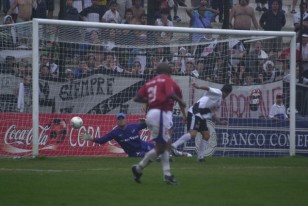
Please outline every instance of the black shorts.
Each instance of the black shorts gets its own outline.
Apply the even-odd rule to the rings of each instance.
[[[187,131],[191,130],[195,130],[199,132],[206,131],[208,131],[207,122],[208,121],[192,114],[193,113],[188,112],[187,117]]]

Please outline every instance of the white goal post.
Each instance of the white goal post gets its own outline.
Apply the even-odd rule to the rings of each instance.
[[[249,44],[264,40],[269,41],[274,38],[286,38],[285,45],[290,48],[289,66],[290,70],[289,88],[287,96],[289,96],[288,100],[289,114],[289,121],[287,135],[289,143],[286,143],[288,149],[282,149],[273,155],[285,155],[286,150],[290,156],[296,155],[296,70],[291,68],[296,68],[296,33],[292,32],[246,31],[215,29],[201,29],[178,27],[169,27],[140,25],[122,24],[70,21],[39,19],[32,19],[32,91],[33,89],[32,100],[32,156],[36,157],[40,155],[40,150],[39,148],[41,139],[40,124],[40,93],[34,91],[40,91],[40,58],[42,54],[40,50],[40,41],[44,38],[45,26],[50,25],[59,27],[76,28],[86,31],[90,29],[99,29],[108,31],[113,30],[125,31],[126,30],[141,32],[145,31],[154,35],[157,33],[162,34],[173,33],[173,39],[167,43],[152,43],[133,46],[141,50],[145,48],[152,50],[162,47],[171,47],[171,53],[185,47],[194,48],[196,52],[199,45],[212,43],[208,39],[206,43],[201,42],[195,43],[191,41],[182,41],[183,36],[188,37],[194,34],[201,34],[210,39],[214,38],[217,43],[225,43],[234,40]],[[203,84],[207,83],[211,86],[221,87],[222,83],[214,83],[207,79],[203,80],[200,78],[190,75],[175,75],[175,79],[182,83],[182,90],[189,106],[198,100],[202,93],[191,89],[191,82],[195,81]],[[236,86],[237,94],[229,98],[225,104],[233,106],[225,110],[224,117],[228,119],[228,114],[232,114],[233,110],[242,110],[238,107],[243,107],[243,110],[248,109],[243,104],[247,103],[249,97],[242,98],[241,92],[246,94],[250,93],[251,87],[247,86]],[[126,110],[108,110],[109,112],[102,112],[99,114],[115,114],[120,111],[124,111],[130,114],[142,116],[142,113],[136,112],[136,107],[140,108],[140,105],[126,106]],[[108,85],[108,80],[116,82],[113,89],[119,89],[120,92],[125,89],[125,84],[137,84],[137,80],[130,83],[124,82],[124,79],[116,80],[107,78],[101,81]],[[264,97],[266,94],[269,101],[263,101],[266,108],[263,112],[268,113],[268,107],[273,103],[276,93],[270,93],[277,90],[264,91]],[[76,109],[71,114],[85,113],[93,115],[93,119],[95,119],[95,109],[88,110]],[[104,107],[108,104],[113,105],[117,105],[113,101],[112,96],[111,99],[107,100],[103,103],[93,105],[93,108]],[[86,88],[85,84],[91,85],[92,81],[100,81],[100,75],[95,79],[89,79],[78,83]],[[241,143],[237,142],[235,147],[227,151],[236,151],[238,146],[240,152],[248,150]],[[87,144],[82,142],[79,139],[70,144],[74,146],[79,145],[91,147]],[[217,128],[226,132],[231,131],[239,127],[236,125],[226,129],[219,126]],[[239,141],[245,142],[250,140],[243,132],[243,136],[239,137]],[[238,121],[242,118],[252,118],[248,114],[244,117],[238,114],[234,115]],[[270,83],[266,85],[257,85],[257,89],[272,87]],[[264,149],[264,154],[273,150],[268,144]],[[117,59],[124,58],[125,53],[118,53]],[[87,128],[95,133],[99,133],[100,129]],[[133,47],[124,43],[120,45],[123,48]],[[236,96],[237,106],[231,102]],[[223,153],[225,148],[221,147],[217,150]],[[275,123],[276,130],[280,130],[280,126]],[[53,114],[65,112],[55,110]],[[179,133],[177,137],[183,135],[183,129]],[[71,38],[71,41],[76,43],[77,39]],[[107,46],[103,43],[95,46]],[[168,60],[170,59],[177,58],[176,54]],[[78,87],[71,83],[70,87]],[[129,99],[127,104],[133,104]],[[235,141],[230,136],[230,142]],[[74,104],[78,105],[78,98]],[[75,95],[67,92],[66,95]],[[88,155],[84,152],[79,155]],[[191,148],[187,144],[186,149]],[[181,125],[182,129],[187,126]],[[278,136],[276,141],[280,141]],[[72,130],[68,133],[73,134]],[[102,92],[108,93],[108,90]],[[124,95],[123,98],[129,98]],[[257,150],[252,148],[251,151]],[[242,100],[246,102],[242,104]],[[262,126],[260,130],[266,126]],[[84,92],[79,90],[77,92]],[[65,85],[60,89],[63,89]],[[233,142],[233,146],[236,144]]]

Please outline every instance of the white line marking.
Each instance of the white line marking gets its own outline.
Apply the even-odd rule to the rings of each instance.
[[[34,169],[36,168],[31,169],[11,168],[0,168],[0,172],[39,172],[54,173],[71,172],[75,172],[94,171],[101,171],[120,170],[128,170],[131,168],[127,167],[129,168],[105,168],[85,169]],[[298,167],[280,166],[240,166],[236,167],[232,166],[224,166],[218,167],[214,166],[210,169],[219,168],[230,170],[247,169],[258,169],[262,170],[267,169],[295,169],[293,168],[300,169],[308,169],[308,167],[301,167],[303,166]],[[201,168],[190,167],[187,167],[183,168],[176,168],[176,170],[198,170]]]

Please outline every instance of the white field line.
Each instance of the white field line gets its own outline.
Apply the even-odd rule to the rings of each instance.
[[[0,168],[0,172],[36,172],[55,173],[75,172],[95,171],[101,171],[120,170],[128,170],[131,168],[104,168],[84,169],[38,169],[32,168],[32,169],[12,168]],[[267,169],[308,169],[308,167],[300,167],[280,166],[240,166],[236,167],[228,166],[223,166],[220,168],[229,170],[256,169],[262,170]],[[176,170],[198,170],[201,168],[189,167],[185,167],[181,168],[176,168]]]

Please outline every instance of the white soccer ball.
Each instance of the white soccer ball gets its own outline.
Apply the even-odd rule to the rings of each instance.
[[[71,125],[74,129],[78,129],[83,125],[83,121],[80,117],[76,116],[72,118],[71,121]]]

